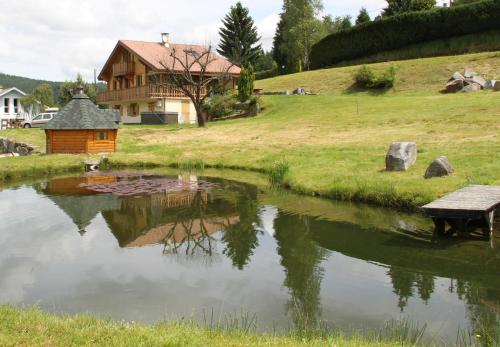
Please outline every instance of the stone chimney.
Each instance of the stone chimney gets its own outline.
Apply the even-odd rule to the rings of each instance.
[[[170,47],[170,34],[168,33],[162,33],[161,36],[161,41],[162,39],[161,43],[166,47]]]

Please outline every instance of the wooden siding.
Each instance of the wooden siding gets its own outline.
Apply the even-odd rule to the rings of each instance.
[[[58,153],[97,153],[116,152],[116,146],[117,130],[46,130],[47,154]],[[108,140],[97,140],[96,133],[101,131],[106,132],[108,137]]]

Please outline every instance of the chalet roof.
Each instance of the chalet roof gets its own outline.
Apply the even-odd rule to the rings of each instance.
[[[184,58],[184,50],[192,50],[200,53],[205,51],[206,47],[199,45],[177,44],[170,44],[168,47],[161,43],[155,42],[136,41],[130,40],[120,40],[118,42],[99,75],[99,79],[102,80],[107,71],[111,70],[111,58],[120,46],[138,56],[141,61],[155,71],[165,71],[164,65],[171,67],[173,62],[172,53],[176,51],[178,56]],[[241,69],[237,66],[232,66],[228,60],[214,52],[212,55],[215,60],[208,66],[207,73],[219,73],[229,68],[228,72],[235,75],[239,75]],[[191,71],[195,73],[200,71],[200,66],[195,64]]]
[[[104,110],[100,109],[91,101],[87,95],[83,93],[83,89],[80,88],[69,103],[64,108],[58,112],[50,122],[45,125],[44,129],[59,130],[64,129],[73,130],[84,129],[82,130],[101,129],[118,129],[116,122],[118,115],[115,110]]]

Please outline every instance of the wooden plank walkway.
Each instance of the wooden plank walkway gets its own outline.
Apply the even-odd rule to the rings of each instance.
[[[447,195],[424,206],[422,208],[427,215],[432,217],[438,234],[443,234],[445,231],[445,224],[446,222],[456,229],[464,229],[470,221],[483,221],[485,231],[492,232],[495,212],[500,206],[500,186],[471,185]]]

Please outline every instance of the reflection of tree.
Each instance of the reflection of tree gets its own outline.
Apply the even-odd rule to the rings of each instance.
[[[289,288],[291,297],[287,308],[291,312],[295,327],[300,332],[306,332],[319,328],[320,306],[320,288],[324,270],[318,265],[325,258],[325,250],[316,245],[312,238],[309,224],[314,222],[312,218],[294,215],[285,214],[280,212],[274,223],[275,237],[278,243],[278,252],[281,257],[281,263],[285,269],[286,276],[284,285]]]
[[[429,298],[430,300],[431,295],[434,291],[435,286],[434,283],[434,277],[432,274],[426,273],[418,273],[416,276],[416,286],[420,297],[427,305]]]
[[[241,194],[238,199],[237,205],[237,209],[239,213],[239,222],[228,226],[225,230],[222,240],[226,245],[223,253],[231,259],[234,266],[241,270],[247,265],[254,250],[258,245],[257,229],[261,224],[257,202],[254,197],[245,194]]]
[[[415,273],[407,270],[398,266],[391,266],[388,272],[388,274],[391,278],[393,286],[393,292],[399,297],[398,306],[402,312],[407,305],[408,299],[413,296],[413,285],[415,281]]]

